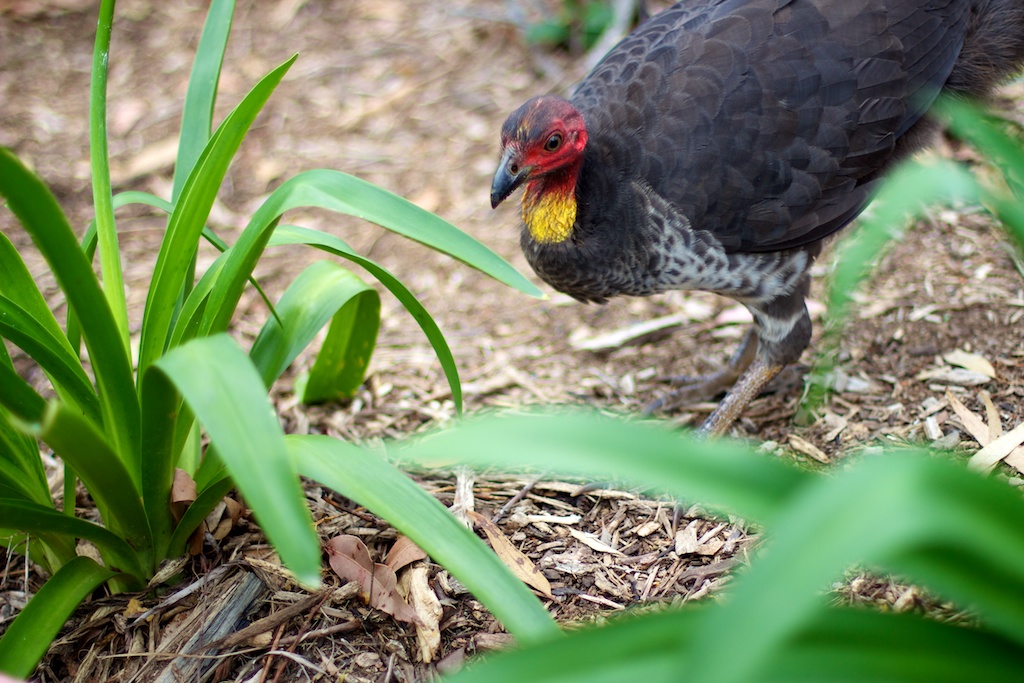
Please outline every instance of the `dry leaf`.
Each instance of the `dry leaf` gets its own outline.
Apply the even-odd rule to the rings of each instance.
[[[793,449],[818,461],[827,464],[831,462],[830,457],[812,443],[798,436],[790,434],[789,439],[789,443]]]
[[[954,411],[960,419],[965,428],[971,435],[983,448],[973,456],[971,462],[991,444],[1003,436],[997,436],[1002,433],[1001,425],[987,424],[978,416],[965,407],[952,393],[947,390],[946,397]],[[981,464],[996,456],[998,451],[990,451],[978,459],[979,469],[990,470],[1001,459],[1018,471],[1024,473],[1024,446],[1019,444],[1007,453],[993,462],[991,467],[983,467]],[[993,404],[990,410],[991,399],[983,391],[982,400],[986,402],[986,409],[991,421],[998,422],[998,415]]]
[[[549,582],[529,558],[514,546],[493,522],[476,511],[469,511],[468,516],[476,528],[483,530],[496,554],[513,572],[522,581],[547,597],[553,599]]]
[[[172,486],[170,496],[170,505],[172,514],[176,521],[180,521],[186,510],[195,500],[197,496],[197,487],[195,482],[189,474],[184,470],[176,467],[173,474]]]
[[[914,378],[920,381],[936,381],[959,386],[977,386],[985,384],[991,381],[991,377],[982,373],[963,368],[956,368],[942,367],[926,370],[919,373]]]
[[[992,440],[999,438],[1003,434],[1001,419],[997,409],[991,399],[990,394],[986,391],[980,391],[980,397],[985,408],[989,431],[989,438]]]
[[[575,538],[597,552],[607,553],[617,555],[622,555],[622,553],[606,543],[602,541],[595,535],[574,529],[569,529],[570,534]]]
[[[974,469],[985,472],[992,470],[996,465],[1024,442],[1024,422],[1009,432],[991,442],[972,456],[969,462],[969,466]]]
[[[986,376],[990,378],[996,378],[996,372],[992,364],[986,359],[979,355],[958,349],[943,355],[943,359],[949,364],[958,366]]]
[[[662,526],[658,521],[652,520],[642,524],[635,529],[634,532],[637,536],[644,538],[660,530]]]
[[[327,549],[330,566],[343,580],[358,582],[362,591],[361,596],[370,606],[389,614],[399,621],[419,624],[419,618],[415,612],[396,590],[397,581],[394,571],[385,565],[373,562],[365,545],[359,538],[349,535],[341,535],[328,540]]]
[[[697,535],[697,530],[701,523],[701,520],[692,520],[685,528],[676,532],[674,551],[679,555],[696,554],[710,556],[717,554],[726,542],[716,536],[721,529],[720,525],[699,539]]]
[[[421,563],[411,567],[403,573],[398,585],[400,590],[419,617],[419,621],[416,625],[417,643],[420,661],[427,663],[432,662],[440,649],[440,621],[443,611],[436,594],[429,584],[427,566]]]
[[[406,536],[400,534],[386,556],[384,564],[391,568],[395,572],[416,561],[422,560],[426,560],[428,556],[423,550]]]
[[[696,553],[698,542],[697,532],[696,528],[697,524],[696,520],[689,522],[687,527],[676,532],[674,551],[679,555],[684,555]]]
[[[967,408],[951,391],[946,390],[946,398],[952,408],[957,415],[964,427],[978,443],[984,446],[990,441],[989,436],[989,428],[982,419]]]

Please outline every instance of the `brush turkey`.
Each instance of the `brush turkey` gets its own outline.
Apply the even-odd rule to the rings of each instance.
[[[618,295],[643,296],[674,289],[712,291],[739,301],[751,311],[755,324],[726,368],[682,389],[681,398],[729,391],[701,428],[710,435],[725,432],[747,405],[786,364],[796,361],[811,341],[811,323],[805,304],[811,266],[825,241],[864,210],[884,173],[897,161],[925,145],[934,131],[926,110],[941,92],[980,98],[1024,63],[1024,0],[689,0],[649,18],[607,54],[566,100],[552,95],[533,98],[510,114],[502,128],[500,160],[490,192],[494,208],[523,185],[521,245],[532,268],[549,285],[583,302],[601,302]]]

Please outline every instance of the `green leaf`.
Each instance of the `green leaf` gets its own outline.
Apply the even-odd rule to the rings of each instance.
[[[223,60],[232,23],[235,0],[213,0],[210,5],[188,83],[182,114],[182,122],[172,188],[172,202],[177,200],[187,178],[203,151],[210,137],[215,103]]]
[[[129,349],[127,310],[124,286],[113,207],[109,163],[106,115],[106,95],[109,55],[115,0],[103,0],[100,5],[92,67],[90,87],[90,117],[89,121],[91,169],[93,196],[105,297],[117,327],[119,339],[126,353]]]
[[[956,201],[976,201],[978,196],[977,182],[961,165],[945,160],[937,160],[929,163],[911,162],[901,165],[889,175],[858,228],[844,245],[831,282],[829,309],[837,311],[836,316],[844,315],[846,307],[886,245],[901,233],[908,220],[921,214],[925,208],[941,202],[946,204]]]
[[[262,79],[224,120],[212,137],[191,172],[176,203],[158,257],[150,287],[143,319],[138,372],[140,376],[164,351],[169,338],[179,295],[184,285],[189,265],[196,251],[198,239],[230,162],[258,113],[297,57],[293,56]],[[234,308],[224,313],[230,318]]]
[[[15,416],[26,423],[40,422],[46,409],[46,401],[26,382],[17,374],[12,366],[6,363],[0,363],[0,403]]]
[[[140,498],[139,486],[103,436],[93,424],[66,405],[59,403],[50,403],[36,435],[51,447],[56,455],[73,468],[97,504],[108,528],[124,537],[139,553],[143,566],[152,563],[150,529]]]
[[[709,615],[692,647],[705,655],[693,663],[692,674],[699,680],[744,681],[765,664],[786,639],[803,629],[822,601],[822,590],[856,562],[910,576],[943,595],[974,608],[988,626],[1019,644],[1024,644],[1024,530],[1018,522],[1024,517],[1024,502],[1004,484],[986,479],[942,459],[891,452],[882,457],[865,460],[836,477],[821,477],[794,496],[772,526],[769,544],[747,572],[737,579],[728,602]],[[742,649],[731,646],[742,641]]]
[[[535,597],[500,561],[489,549],[442,505],[399,470],[368,451],[327,436],[296,436],[286,437],[288,447],[301,473],[333,489],[384,518],[458,578],[478,599],[488,607],[507,629],[523,642],[534,642],[558,634],[558,629]]]
[[[931,683],[974,680],[983,672],[986,680],[1015,680],[1024,651],[1018,645],[988,633],[927,620],[909,614],[883,614],[871,611],[845,608],[818,611],[806,629],[773,653],[771,659],[747,679],[751,683],[768,681],[852,683],[856,682],[891,681]],[[690,647],[711,607],[690,607],[614,617],[601,627],[588,626],[540,644],[494,655],[446,679],[450,683],[515,683],[526,680],[536,683],[616,683],[629,680],[662,683],[691,680],[682,652],[690,658],[705,656]]]
[[[821,346],[811,374],[812,380],[800,409],[801,420],[806,420],[820,406],[828,389],[828,378],[834,366],[841,334],[849,314],[849,308],[854,296],[888,245],[900,237],[909,219],[919,216],[927,206],[958,201],[977,201],[979,190],[974,178],[960,165],[948,160],[937,160],[926,163],[911,161],[898,166],[887,178],[869,208],[861,218],[856,230],[842,244],[828,288],[828,316]]]
[[[19,678],[26,678],[31,675],[61,628],[75,609],[91,592],[116,574],[86,557],[77,557],[65,565],[48,581],[44,584],[8,628],[0,640],[0,671]]]
[[[1003,171],[1007,181],[1018,194],[1024,191],[1024,148],[1019,125],[999,118],[985,111],[976,105],[959,99],[947,97],[937,101],[934,109],[938,115],[946,121],[952,133],[979,149],[985,155],[986,160],[994,164]],[[1017,138],[1010,135],[1016,125]]]
[[[374,347],[380,320],[380,302],[378,293],[354,274],[331,262],[319,261],[306,268],[290,285],[277,305],[278,318],[266,321],[249,354],[269,387],[330,320],[330,328],[302,394],[305,402],[349,398],[362,382]]]
[[[186,544],[190,536],[200,525],[211,511],[215,508],[234,486],[232,480],[226,476],[201,489],[196,499],[187,509],[175,528],[168,544],[167,555],[176,556],[184,553]]]
[[[332,319],[327,335],[301,392],[303,403],[309,403],[351,398],[363,382],[376,341],[380,320],[380,298],[375,289],[368,288],[351,299]]]
[[[54,336],[48,328],[30,313],[6,297],[0,295],[0,336],[5,337],[23,350],[43,369],[64,400],[76,406],[94,423],[102,426],[102,419],[99,399],[76,354],[69,348],[63,335]]]
[[[200,334],[210,334],[226,330],[247,277],[251,274],[282,214],[291,209],[302,207],[319,207],[363,218],[452,256],[521,291],[541,296],[540,291],[502,259],[478,242],[442,219],[377,186],[340,172],[321,169],[303,173],[288,180],[275,190],[255,213],[230,253],[223,277],[219,278],[212,293]],[[461,412],[461,391],[454,363],[444,339],[419,303],[412,304],[399,297],[421,325],[438,355],[450,384],[457,409]],[[329,240],[321,238],[315,246],[322,248],[338,248],[338,252],[365,267],[393,292],[408,290],[377,265],[354,254],[339,240],[331,247],[326,247]]]
[[[43,504],[52,505],[48,482],[35,438],[28,433],[26,427],[7,407],[14,404],[22,422],[31,422],[40,420],[46,407],[45,400],[34,391],[16,372],[5,345],[0,342],[0,459],[4,472],[0,474],[0,483],[27,499]]]
[[[405,285],[388,271],[371,260],[356,253],[343,241],[331,235],[317,231],[295,226],[279,226],[269,242],[271,246],[291,244],[305,244],[353,261],[363,267],[382,283],[400,302],[413,317],[420,326],[435,352],[441,365],[452,392],[453,401],[457,410],[461,415],[462,407],[462,392],[456,363],[444,336],[431,316]]]
[[[51,507],[27,501],[0,498],[0,516],[4,521],[4,525],[32,534],[47,535],[56,534],[89,541],[96,545],[104,555],[104,559],[112,565],[112,569],[130,574],[140,578],[147,576],[146,569],[141,566],[137,552],[122,538],[101,526],[57,511]]]
[[[225,334],[193,340],[171,351],[153,365],[181,394],[205,429],[268,538],[286,565],[305,586],[319,585],[320,549],[305,502],[303,491],[294,472],[281,429],[261,379],[249,359],[233,340]]]
[[[73,348],[66,340],[60,327],[19,254],[7,236],[0,231],[0,273],[4,274],[0,281],[0,293],[28,312],[50,335],[64,344],[67,350],[73,352]]]
[[[138,405],[128,356],[114,317],[88,261],[63,213],[49,189],[8,150],[0,148],[0,194],[7,197],[10,208],[18,217],[47,261],[81,326],[98,386],[105,428],[119,457],[128,465],[130,471],[137,471],[139,452],[139,422]]]
[[[38,504],[52,506],[52,502],[49,497],[49,491],[42,485],[46,483],[45,478],[41,480],[37,477],[27,474],[24,469],[20,466],[22,459],[11,455],[12,446],[10,438],[16,432],[0,417],[0,498],[4,498],[31,501]],[[12,523],[5,519],[3,525],[13,527]]]
[[[694,501],[766,523],[782,512],[792,495],[814,480],[812,475],[779,461],[759,456],[742,444],[725,440],[705,440],[667,429],[660,423],[617,420],[591,412],[568,410],[466,419],[460,426],[392,447],[395,455],[424,464],[459,462],[517,468],[528,467],[573,474],[600,481],[624,480],[686,500]]]
[[[403,198],[364,180],[338,171],[319,169],[300,174],[286,182],[278,191],[289,196],[285,202],[288,209],[300,206],[316,206],[361,218],[409,238],[456,259],[519,291],[538,298],[544,298],[544,294],[507,262],[481,243],[438,216],[422,209]],[[289,190],[283,190],[285,185],[291,186]]]

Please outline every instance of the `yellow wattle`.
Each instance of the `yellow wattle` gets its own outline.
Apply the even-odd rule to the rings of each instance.
[[[563,242],[571,236],[576,218],[577,208],[574,192],[546,191],[528,192],[523,195],[522,206],[522,216],[525,224],[534,240],[544,244],[555,244]]]

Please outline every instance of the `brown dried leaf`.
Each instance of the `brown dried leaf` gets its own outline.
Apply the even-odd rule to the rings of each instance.
[[[996,371],[992,364],[985,358],[977,354],[967,352],[960,349],[957,349],[943,355],[943,359],[948,363],[992,378],[996,378]]]
[[[197,498],[197,487],[195,482],[189,474],[184,470],[176,467],[174,471],[170,496],[170,505],[172,513],[176,521],[180,521],[185,511],[189,506]]]
[[[354,581],[360,584],[361,596],[370,606],[393,616],[396,620],[409,623],[420,623],[416,613],[396,590],[397,580],[394,571],[385,565],[373,562],[365,545],[359,538],[349,535],[340,535],[329,540],[327,546],[328,557],[331,568],[345,581]]]
[[[1003,433],[1001,419],[999,415],[998,410],[992,401],[990,394],[986,391],[980,391],[980,397],[985,408],[989,431],[989,436],[990,440],[994,440],[1000,437]]]
[[[419,661],[429,663],[435,659],[439,651],[441,642],[440,631],[440,621],[443,612],[441,604],[429,583],[428,576],[428,568],[421,562],[405,571],[397,586],[419,617],[416,629]]]
[[[599,539],[596,535],[584,532],[574,529],[569,529],[569,533],[575,538],[594,550],[599,552],[617,555],[622,555],[621,552]]]
[[[791,434],[788,440],[793,449],[818,461],[827,464],[831,462],[830,458],[814,444],[798,436]]]
[[[916,374],[915,379],[919,381],[935,381],[964,387],[985,385],[993,378],[971,369],[959,368],[941,367],[926,370]]]
[[[550,583],[527,556],[515,547],[493,522],[476,511],[469,511],[468,516],[476,528],[482,529],[496,554],[512,571],[522,581],[548,598],[553,599]]]
[[[969,462],[969,467],[984,472],[990,471],[1002,460],[1024,443],[1024,422],[1017,427],[991,442],[972,456]]]
[[[416,561],[427,559],[427,554],[417,545],[407,537],[400,534],[386,556],[384,564],[391,568],[396,573],[401,569]]]
[[[990,440],[988,427],[982,419],[967,408],[951,391],[946,390],[946,398],[952,408],[959,418],[964,427],[978,443],[984,446],[988,444]]]

